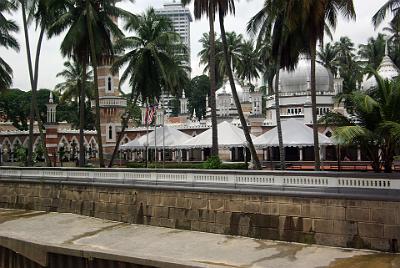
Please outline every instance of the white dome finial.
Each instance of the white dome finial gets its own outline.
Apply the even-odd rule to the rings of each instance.
[[[53,96],[53,94],[51,90],[50,92],[49,98],[49,102],[50,104],[54,103]]]
[[[385,56],[389,56],[389,49],[388,44],[388,40],[387,38],[385,45]]]

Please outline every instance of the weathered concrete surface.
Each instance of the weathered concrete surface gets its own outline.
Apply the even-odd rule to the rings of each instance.
[[[352,250],[272,241],[180,230],[141,225],[134,225],[70,214],[35,212],[20,210],[11,210],[1,209],[0,214],[0,246],[17,247],[18,251],[28,257],[35,258],[45,264],[45,258],[39,254],[52,252],[91,257],[130,262],[158,267],[280,267],[290,267],[303,268],[318,267],[351,268],[400,267],[400,255],[383,254],[370,251]],[[29,245],[43,245],[37,247]]]

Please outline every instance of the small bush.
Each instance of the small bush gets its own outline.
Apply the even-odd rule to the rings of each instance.
[[[239,170],[248,170],[248,164],[246,163],[223,163],[220,165],[220,169],[224,169]]]
[[[203,168],[206,169],[219,169],[221,166],[222,162],[218,156],[213,156],[209,158],[208,159],[207,161],[203,163]]]

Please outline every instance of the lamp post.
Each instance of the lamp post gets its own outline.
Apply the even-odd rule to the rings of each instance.
[[[2,164],[3,160],[2,155],[3,151],[3,147],[1,143],[0,144],[0,167]]]

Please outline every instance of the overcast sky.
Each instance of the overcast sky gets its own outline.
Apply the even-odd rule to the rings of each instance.
[[[342,36],[348,36],[357,44],[364,43],[368,38],[377,34],[374,29],[371,23],[371,16],[388,0],[354,0],[355,7],[357,14],[357,21],[351,22],[340,20],[337,28],[334,34],[334,39],[338,39]],[[40,67],[40,71],[39,88],[46,88],[53,89],[55,85],[61,81],[60,78],[56,78],[56,74],[62,70],[64,60],[60,54],[59,48],[62,37],[44,41]],[[20,32],[17,37],[21,45],[21,51],[17,53],[13,51],[8,51],[0,47],[0,54],[12,67],[14,71],[14,82],[13,87],[20,88],[25,90],[30,88],[28,76],[28,70],[26,62],[26,56],[22,32]],[[227,31],[235,31],[246,35],[245,27],[248,21],[262,6],[264,0],[240,0],[236,5],[236,17],[230,17],[226,19],[226,27]],[[201,74],[203,68],[199,66],[199,62],[197,55],[201,48],[198,41],[203,33],[208,31],[208,22],[205,18],[200,21],[194,21],[191,26],[192,69],[192,77]],[[159,9],[166,1],[164,0],[136,0],[135,4],[129,3],[121,3],[120,6],[133,13],[141,13],[151,6]],[[13,19],[17,21],[21,26],[20,12],[15,14]],[[32,41],[36,41],[37,35],[33,35]],[[34,29],[31,29],[31,33],[34,33]],[[215,28],[218,29],[218,23]]]

